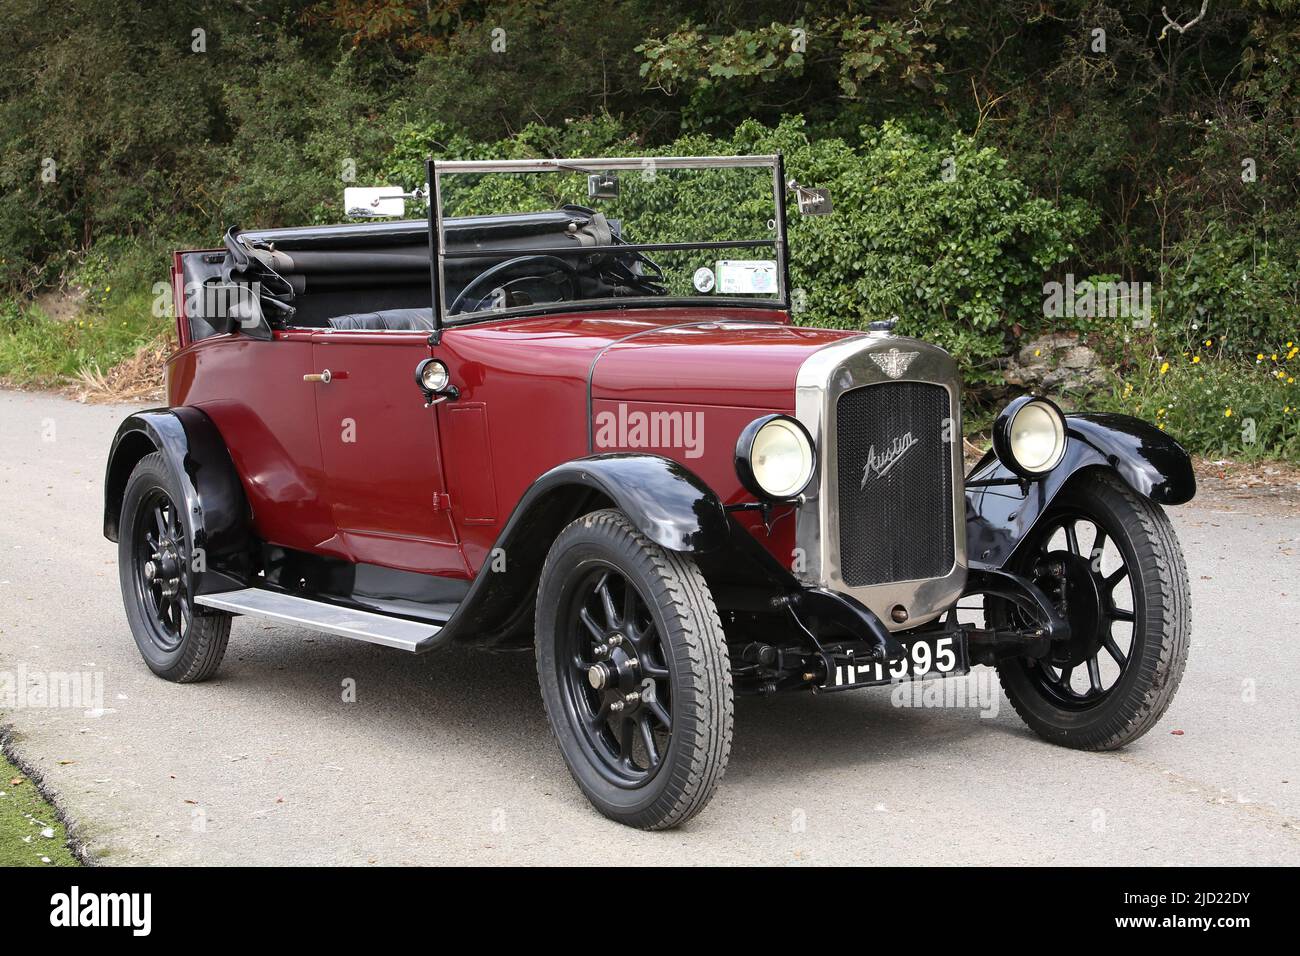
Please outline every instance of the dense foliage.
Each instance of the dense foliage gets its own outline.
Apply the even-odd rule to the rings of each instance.
[[[262,0],[152,4],[137,0],[0,0],[0,290],[17,303],[73,279],[92,287],[87,263],[136,259],[125,243],[145,249],[161,276],[167,247],[212,240],[225,226],[337,221],[343,185],[415,179],[424,157],[783,150],[797,179],[834,190],[836,215],[794,223],[795,283],[802,291],[802,320],[846,326],[897,312],[906,330],[933,337],[958,352],[973,383],[996,384],[999,360],[1025,336],[1063,328],[1081,333],[1111,361],[1118,377],[1115,405],[1155,388],[1187,394],[1170,426],[1205,448],[1231,449],[1226,383],[1267,382],[1241,400],[1277,403],[1279,449],[1295,454],[1293,415],[1300,393],[1256,363],[1300,337],[1300,108],[1300,6],[1293,0],[1139,0],[1121,5],[1091,0],[887,0],[875,3],[642,0],[605,4],[581,0]],[[1111,315],[1043,315],[1044,284],[1067,277],[1150,283],[1155,305],[1149,324]],[[42,340],[12,302],[0,310],[0,328]],[[108,277],[108,310],[144,292]]]

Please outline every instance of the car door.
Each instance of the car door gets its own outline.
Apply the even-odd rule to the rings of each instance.
[[[450,515],[435,409],[427,408],[413,377],[416,364],[428,355],[427,332],[346,330],[319,330],[313,337],[313,358],[316,375],[316,408],[326,492],[341,541],[354,562],[460,577],[468,575]]]

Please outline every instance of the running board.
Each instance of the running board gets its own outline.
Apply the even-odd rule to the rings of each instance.
[[[442,625],[397,618],[377,613],[343,607],[305,598],[259,588],[249,588],[196,596],[194,603],[230,613],[262,617],[372,643],[417,653],[430,649]]]

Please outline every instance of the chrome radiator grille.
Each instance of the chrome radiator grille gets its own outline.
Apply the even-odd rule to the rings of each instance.
[[[835,404],[839,487],[832,494],[839,507],[839,552],[841,576],[849,587],[941,577],[952,571],[955,553],[953,511],[952,418],[948,389],[938,384],[906,381],[866,385],[845,391]]]

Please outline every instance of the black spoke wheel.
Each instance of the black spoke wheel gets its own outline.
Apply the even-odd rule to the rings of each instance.
[[[668,828],[684,822],[704,807],[720,781],[729,752],[732,727],[731,673],[720,622],[706,582],[690,557],[667,551],[642,536],[619,511],[601,511],[577,519],[556,538],[542,573],[537,606],[537,664],[543,700],[563,756],[576,782],[596,807],[611,819],[648,829]]]
[[[188,564],[185,552],[185,538],[180,516],[167,491],[157,486],[146,489],[138,505],[131,530],[134,552],[131,568],[138,602],[144,611],[150,639],[163,653],[173,652],[181,643],[190,621]]]
[[[581,727],[599,768],[613,784],[638,787],[660,769],[672,735],[672,699],[670,675],[658,628],[636,586],[613,565],[596,562],[572,590],[555,637],[564,647],[556,653],[564,704],[571,720]]]
[[[126,485],[119,527],[119,573],[126,613],[136,644],[149,667],[160,676],[179,682],[194,682],[211,676],[223,656],[229,635],[230,615],[196,608],[193,602],[194,565],[184,517],[177,504],[181,499],[163,457],[156,453],[140,460]]]
[[[1058,496],[1018,551],[1012,569],[1035,580],[1070,624],[1070,639],[1055,643],[1045,659],[1013,658],[997,665],[1007,697],[1028,725],[1048,740],[1083,749],[1115,749],[1139,737],[1154,725],[1172,700],[1185,666],[1190,636],[1190,595],[1185,563],[1172,526],[1160,507],[1140,496],[1114,475],[1097,471],[1076,478]],[[991,599],[987,608],[993,623],[1028,628],[1034,623],[1020,610]]]

